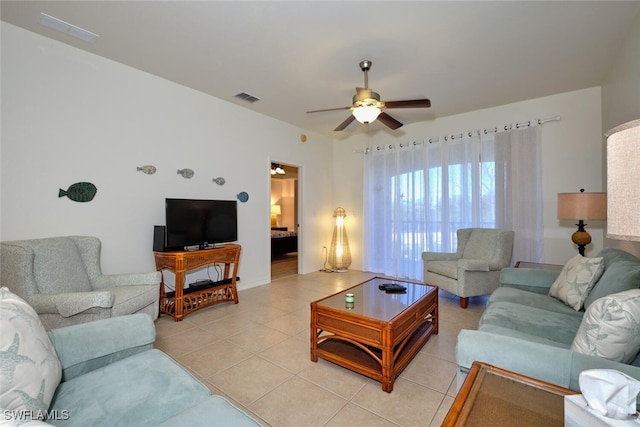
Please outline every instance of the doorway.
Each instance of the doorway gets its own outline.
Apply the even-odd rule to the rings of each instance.
[[[298,219],[299,201],[298,191],[299,185],[299,168],[296,166],[273,162],[271,163],[270,208],[271,240],[271,280],[282,278],[298,274],[299,256],[299,223]]]

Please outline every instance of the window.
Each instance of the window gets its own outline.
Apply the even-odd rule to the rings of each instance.
[[[496,134],[468,137],[436,144],[428,143],[374,150],[367,157],[365,163],[365,201],[364,266],[366,270],[394,276],[421,280],[423,267],[421,255],[423,251],[456,252],[457,229],[468,227],[501,228],[512,229],[516,226],[527,228],[527,222],[540,229],[532,233],[542,240],[539,163],[539,155],[534,155],[539,148],[539,137],[535,131],[529,138],[500,137]],[[524,196],[538,194],[538,204],[521,218],[524,209],[513,209],[513,205],[520,206]],[[518,164],[517,180],[512,179],[512,164]],[[526,245],[542,247],[530,238]],[[529,256],[521,259],[542,259],[540,251],[540,258]],[[528,187],[538,187],[535,191]]]

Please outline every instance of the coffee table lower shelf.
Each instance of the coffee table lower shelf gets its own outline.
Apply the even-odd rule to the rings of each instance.
[[[317,348],[312,356],[314,363],[319,358],[323,359],[373,379],[382,383],[383,390],[389,392],[393,390],[393,383],[432,334],[437,333],[437,325],[432,320],[425,320],[413,333],[394,348],[392,353],[387,356],[391,359],[388,363],[383,350],[369,345],[365,345],[337,335],[319,335]],[[384,371],[388,369],[388,374]]]

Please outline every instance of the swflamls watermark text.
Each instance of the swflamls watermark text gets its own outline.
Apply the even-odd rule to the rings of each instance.
[[[4,410],[2,412],[4,420],[18,421],[41,420],[67,420],[70,418],[68,410],[48,410],[44,411],[40,410]]]

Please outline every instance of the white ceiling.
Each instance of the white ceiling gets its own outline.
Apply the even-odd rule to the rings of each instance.
[[[380,94],[383,101],[429,97],[433,105],[430,109],[387,110],[389,114],[405,124],[600,85],[608,67],[640,11],[640,2],[594,1],[495,1],[262,1],[1,1],[0,10],[1,20],[181,84],[294,125],[340,138],[367,128],[354,121],[344,132],[331,131],[349,115],[347,111],[306,114],[307,110],[349,106],[356,86],[363,86],[363,75],[358,64],[363,58],[374,61],[369,76],[369,86]],[[101,35],[92,45],[39,25],[40,11]],[[261,99],[250,105],[233,97],[243,91]],[[396,133],[402,130],[390,131],[379,123],[373,123],[370,130]]]

